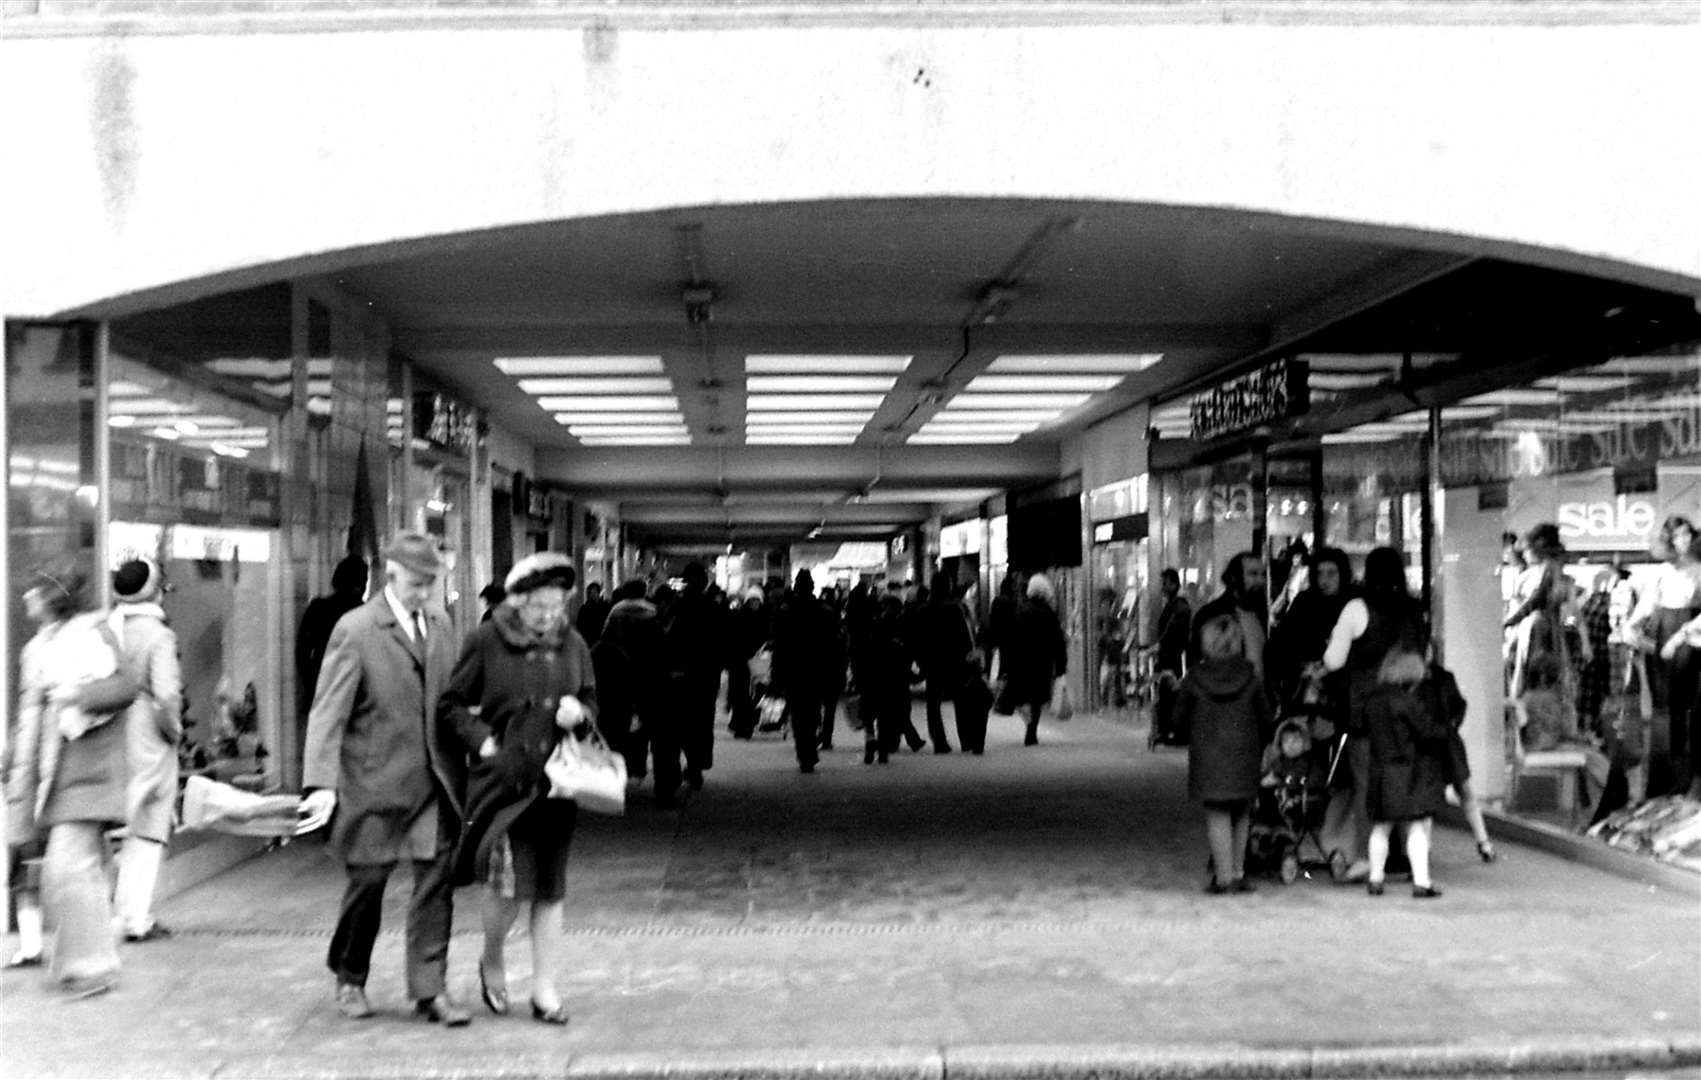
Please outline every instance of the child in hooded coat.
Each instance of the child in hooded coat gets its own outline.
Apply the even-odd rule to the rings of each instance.
[[[1189,796],[1203,805],[1214,876],[1206,890],[1214,894],[1255,891],[1245,876],[1245,860],[1250,824],[1250,809],[1260,790],[1263,732],[1269,720],[1269,709],[1258,672],[1244,656],[1240,627],[1234,617],[1224,616],[1209,620],[1198,629],[1200,660],[1181,682],[1176,703],[1176,720],[1192,729],[1189,753]]]

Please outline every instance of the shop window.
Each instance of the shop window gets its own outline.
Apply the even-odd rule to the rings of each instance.
[[[1449,662],[1460,673],[1474,711],[1466,720],[1472,764],[1490,792],[1516,810],[1580,828],[1627,800],[1632,803],[1689,786],[1694,770],[1686,719],[1674,723],[1669,688],[1673,664],[1636,648],[1632,615],[1638,602],[1666,588],[1660,524],[1670,517],[1701,520],[1701,351],[1692,344],[1653,355],[1622,357],[1596,366],[1469,398],[1443,410],[1441,443],[1443,611]],[[1581,790],[1580,799],[1535,798],[1519,766],[1530,750],[1549,751],[1555,743],[1576,752],[1578,774],[1550,790]],[[1531,608],[1546,545],[1525,540],[1540,526],[1559,538],[1559,589]],[[1556,697],[1555,722],[1532,727],[1531,693]],[[1684,609],[1701,609],[1692,592]]]
[[[108,551],[112,565],[141,555],[158,561],[171,588],[161,602],[178,636],[185,687],[185,737],[181,752],[186,772],[201,772],[258,789],[280,782],[275,752],[283,735],[280,639],[281,479],[276,469],[277,421],[274,413],[115,352],[109,358],[107,429],[110,451]]]

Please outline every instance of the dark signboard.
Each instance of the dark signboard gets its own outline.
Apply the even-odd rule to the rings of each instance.
[[[469,452],[476,440],[476,422],[473,410],[441,392],[421,392],[414,395],[413,406],[413,435],[440,449],[461,453]]]
[[[1207,441],[1242,432],[1305,413],[1309,407],[1308,362],[1284,358],[1194,397],[1190,407],[1191,433],[1195,441]]]
[[[1139,540],[1148,537],[1149,522],[1147,513],[1138,513],[1095,523],[1093,527],[1093,544],[1101,544]]]

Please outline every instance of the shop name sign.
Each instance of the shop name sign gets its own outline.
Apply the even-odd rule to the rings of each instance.
[[[1208,441],[1303,414],[1308,410],[1308,362],[1284,358],[1232,380],[1194,398],[1190,407],[1191,433],[1195,441]]]

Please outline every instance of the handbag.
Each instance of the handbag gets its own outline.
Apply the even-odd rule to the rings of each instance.
[[[1054,716],[1057,721],[1067,721],[1073,718],[1075,710],[1069,686],[1064,677],[1059,676],[1056,682],[1056,703],[1054,711]]]
[[[546,761],[544,771],[549,783],[548,798],[572,800],[588,812],[617,815],[624,812],[627,778],[626,760],[611,751],[594,724],[587,726],[587,734],[582,740],[565,733]]]

